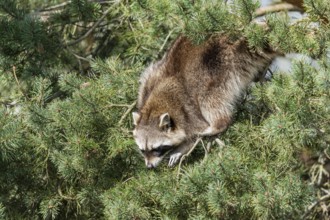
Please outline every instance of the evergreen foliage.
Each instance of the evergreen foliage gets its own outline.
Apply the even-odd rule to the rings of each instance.
[[[330,142],[330,66],[329,50],[330,42],[330,10],[326,0],[304,1],[308,17],[292,23],[284,13],[267,16],[268,30],[264,29],[253,22],[259,3],[253,0],[211,1],[170,0],[106,1],[75,0],[71,1],[52,1],[54,5],[46,5],[40,0],[2,0],[0,4],[0,29],[2,33],[0,47],[0,219],[233,219],[327,219],[329,212],[329,161],[328,150]],[[297,60],[291,73],[276,73],[270,82],[252,85],[245,97],[238,106],[234,124],[220,137],[226,145],[221,147],[214,145],[209,153],[204,151],[205,139],[181,165],[171,169],[164,165],[153,171],[146,170],[133,140],[131,113],[135,106],[139,75],[149,63],[160,58],[172,40],[180,34],[185,34],[198,43],[213,34],[225,34],[234,39],[246,36],[252,49],[257,50],[267,44],[286,52],[294,51],[305,54],[317,60],[317,66],[310,64],[308,60]]]

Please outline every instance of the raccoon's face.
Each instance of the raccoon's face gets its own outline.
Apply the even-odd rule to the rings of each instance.
[[[186,137],[184,130],[176,128],[174,130],[173,122],[170,117],[168,113],[165,113],[160,116],[159,117],[156,122],[150,123],[140,123],[141,115],[138,113],[133,113],[133,120],[135,125],[135,129],[133,130],[133,134],[135,141],[138,145],[139,149],[144,157],[146,166],[149,168],[155,168],[162,160],[166,154],[174,149],[184,141]]]

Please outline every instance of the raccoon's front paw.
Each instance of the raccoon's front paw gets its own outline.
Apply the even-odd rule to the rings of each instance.
[[[175,153],[170,156],[170,159],[168,165],[169,167],[173,167],[178,162],[182,155],[182,153],[178,152],[179,153]]]

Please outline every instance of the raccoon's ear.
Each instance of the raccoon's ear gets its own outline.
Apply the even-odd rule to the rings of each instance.
[[[141,117],[141,115],[139,113],[135,112],[132,113],[133,119],[133,124],[136,126],[138,123]]]
[[[160,116],[160,120],[159,127],[163,129],[167,129],[171,127],[172,126],[171,123],[171,119],[169,114],[167,113],[165,113]]]

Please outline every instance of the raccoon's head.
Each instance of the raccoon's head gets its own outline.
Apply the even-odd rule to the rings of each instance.
[[[149,168],[155,168],[162,160],[166,154],[174,149],[184,141],[186,137],[185,131],[176,127],[173,121],[168,113],[161,114],[160,116],[152,120],[148,120],[148,122],[141,120],[141,116],[140,113],[133,112],[133,119],[135,127],[133,131],[133,135],[136,142],[141,152],[144,157],[146,166]]]

